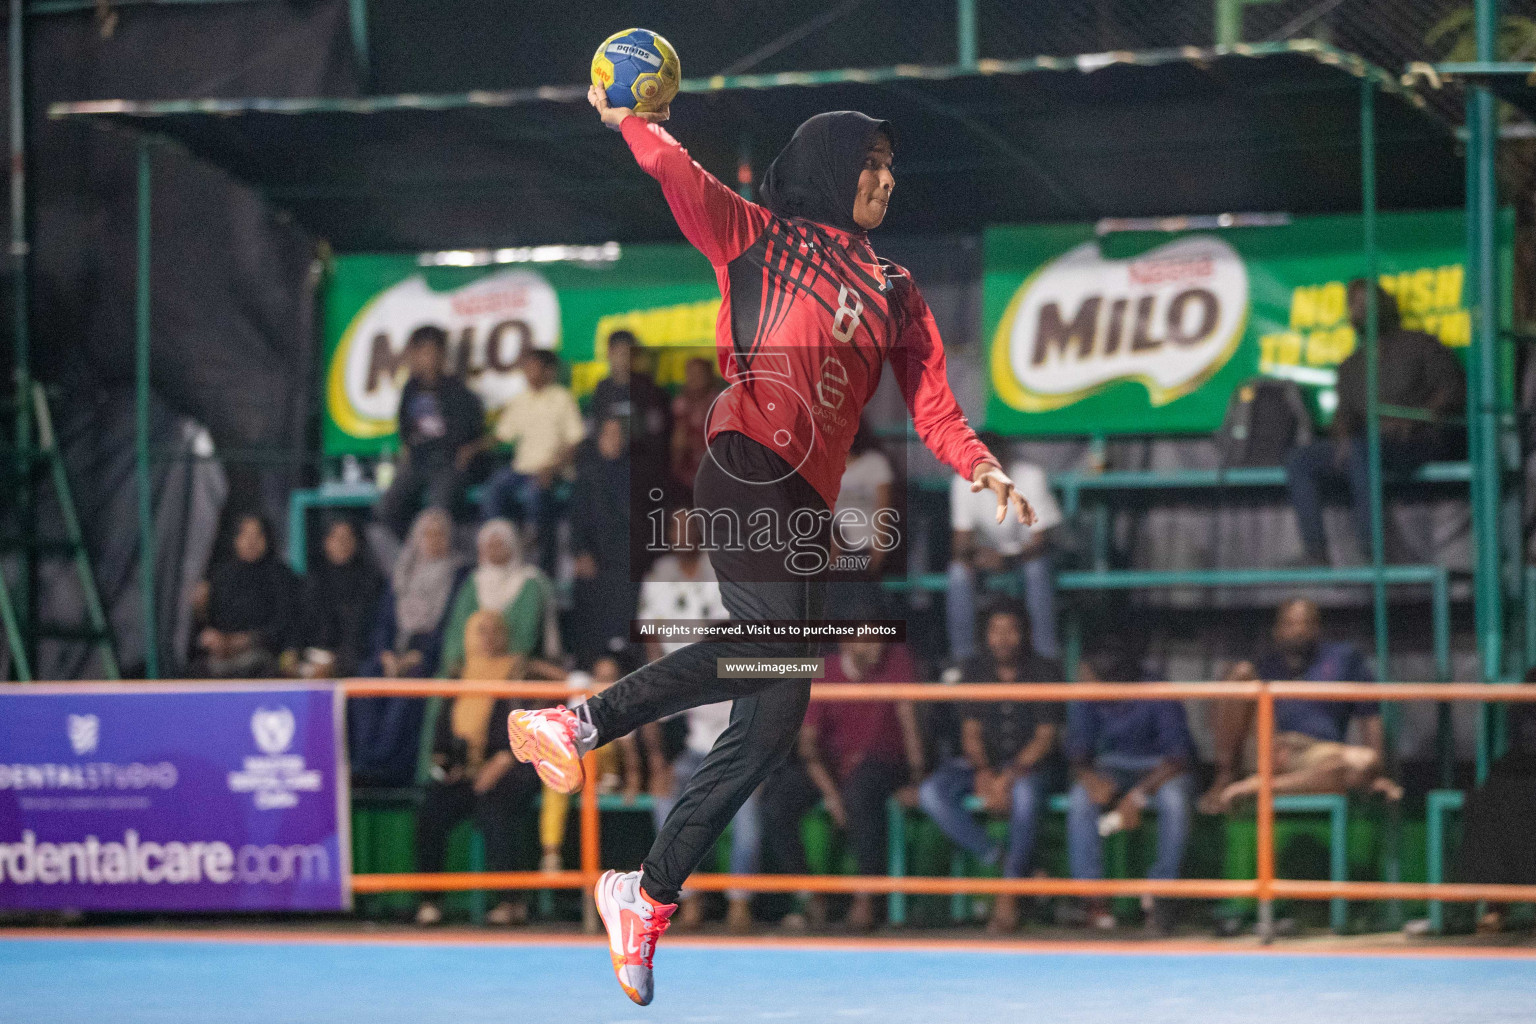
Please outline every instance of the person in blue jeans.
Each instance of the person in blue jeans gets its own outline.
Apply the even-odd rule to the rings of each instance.
[[[1425,462],[1457,454],[1458,441],[1452,423],[1464,412],[1466,381],[1458,358],[1437,338],[1424,332],[1404,329],[1394,296],[1377,286],[1377,302],[1381,466],[1386,473],[1410,472]],[[1295,449],[1287,460],[1287,479],[1303,549],[1302,564],[1329,565],[1328,548],[1323,519],[1322,488],[1331,483],[1346,482],[1351,497],[1352,523],[1360,550],[1368,560],[1372,545],[1367,434],[1368,399],[1365,376],[1368,283],[1361,278],[1350,282],[1347,293],[1349,316],[1358,340],[1354,350],[1337,369],[1336,404],[1329,437]]]
[[[989,509],[964,479],[950,489],[951,560],[946,573],[946,625],[951,658],[958,664],[975,655],[977,647],[977,607],[990,577],[1013,576],[1011,592],[1024,599],[1030,618],[1030,639],[1034,652],[1046,658],[1059,658],[1051,541],[1052,530],[1062,522],[1062,513],[1042,468],[1025,460],[1012,460],[1007,471],[1036,514],[1035,522],[1028,527],[1012,519],[996,523],[995,504]],[[997,433],[983,432],[977,436],[1002,458],[1009,442]]]
[[[1166,700],[1069,702],[1064,748],[1074,780],[1069,795],[1067,838],[1071,875],[1079,880],[1103,878],[1103,835],[1140,826],[1144,810],[1154,808],[1157,815],[1157,853],[1147,877],[1155,879],[1178,878],[1191,827],[1194,780],[1188,770],[1194,753],[1182,702]],[[1086,659],[1080,670],[1080,681],[1132,682],[1144,680],[1140,657],[1129,644],[1118,644],[1101,657]],[[1148,929],[1161,934],[1171,930],[1166,901],[1145,901]],[[1089,922],[1106,930],[1115,926],[1106,901],[1089,901]]]
[[[947,760],[923,782],[919,790],[919,805],[952,841],[986,864],[1000,867],[1003,877],[1025,877],[1030,871],[1038,817],[1045,800],[1039,768],[1054,749],[1063,714],[1060,704],[1033,702],[964,702],[960,708],[960,755]],[[1030,645],[1029,613],[1021,602],[1006,599],[990,607],[981,624],[981,653],[963,663],[961,682],[1061,682],[1063,673],[1058,662],[1038,656]],[[1007,844],[997,844],[963,803],[971,795],[978,797],[987,813],[1008,816]],[[1017,927],[1017,900],[1011,896],[998,896],[988,930],[999,934]]]

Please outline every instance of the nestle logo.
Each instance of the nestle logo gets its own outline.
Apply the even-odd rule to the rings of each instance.
[[[1208,279],[1214,274],[1214,263],[1209,255],[1185,259],[1160,259],[1132,261],[1128,268],[1129,279],[1132,284],[1149,286],[1198,279]]]

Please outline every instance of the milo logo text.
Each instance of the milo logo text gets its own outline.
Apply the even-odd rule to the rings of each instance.
[[[1082,244],[1041,268],[1016,291],[994,337],[991,370],[998,397],[1020,411],[1046,411],[1066,406],[1118,381],[1133,380],[1144,385],[1154,406],[1168,403],[1195,389],[1230,359],[1242,335],[1248,307],[1248,278],[1240,257],[1224,242],[1212,236],[1190,236],[1126,260],[1105,260],[1096,241]]]
[[[489,274],[450,292],[435,292],[419,274],[401,282],[376,295],[350,322],[329,362],[325,397],[332,420],[350,436],[364,439],[391,435],[403,377],[404,348],[412,331],[425,324],[440,327],[449,334],[448,371],[462,375],[492,411],[524,387],[522,375],[516,369],[520,355],[529,347],[554,348],[560,340],[560,314],[557,294],[544,277],[534,271],[518,269]]]

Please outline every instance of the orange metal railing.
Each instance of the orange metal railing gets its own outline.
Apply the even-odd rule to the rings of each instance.
[[[1339,882],[1275,878],[1273,784],[1274,703],[1276,699],[1476,701],[1536,701],[1536,687],[1469,684],[1262,682],[1172,683],[974,684],[951,686],[924,684],[816,684],[811,699],[862,700],[909,700],[955,702],[1014,700],[1047,701],[1149,699],[1251,699],[1257,701],[1257,877],[1250,880],[1208,879],[1149,880],[1141,879],[989,878],[698,874],[689,880],[690,889],[800,892],[939,894],[1009,894],[1102,896],[1141,895],[1182,898],[1257,897],[1265,914],[1275,898],[1376,900],[1417,899],[1460,901],[1536,902],[1536,885],[1429,883]],[[581,861],[580,871],[491,873],[373,874],[351,876],[357,893],[479,889],[544,889],[590,887],[599,875],[599,815],[594,773],[589,766],[580,817]],[[561,684],[508,682],[450,682],[350,679],[338,684],[351,696],[457,696],[467,693],[534,700],[566,700],[582,694]]]

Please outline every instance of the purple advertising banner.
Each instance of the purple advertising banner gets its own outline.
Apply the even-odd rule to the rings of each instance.
[[[350,906],[347,786],[341,751],[341,691],[329,686],[270,684],[142,684],[0,685],[0,909],[203,911],[340,910]]]

